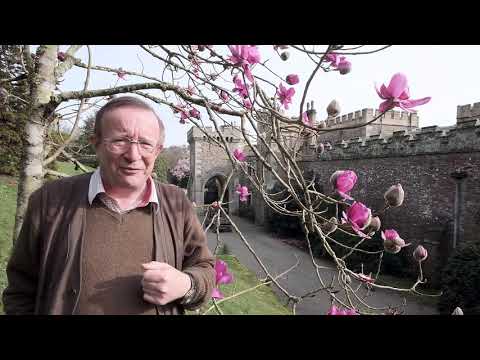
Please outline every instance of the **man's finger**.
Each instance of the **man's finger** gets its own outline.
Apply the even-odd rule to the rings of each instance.
[[[152,295],[151,293],[147,292],[145,292],[143,296],[143,299],[148,302],[153,304],[160,305],[165,305],[167,302],[166,298],[163,296]]]
[[[143,297],[144,300],[152,304],[160,305],[155,296],[154,296],[149,293],[144,292]]]
[[[155,282],[164,282],[166,281],[164,272],[162,270],[156,269],[154,270],[146,270],[144,274],[143,275],[143,279],[144,281]]]
[[[165,268],[166,266],[170,266],[167,264],[162,262],[152,261],[151,262],[142,264],[141,265],[144,270],[152,270]]]
[[[159,294],[159,295],[164,293],[164,291],[162,291],[162,287],[160,283],[156,282],[154,282],[144,281],[143,283],[142,281],[142,286],[143,290],[154,294]]]

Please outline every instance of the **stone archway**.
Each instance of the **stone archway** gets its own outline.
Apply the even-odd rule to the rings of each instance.
[[[210,204],[220,199],[226,181],[226,177],[221,174],[216,174],[209,177],[205,183],[203,187],[204,195],[203,204]],[[229,190],[227,189],[223,198],[223,203],[226,203],[223,207],[228,214],[229,210]]]

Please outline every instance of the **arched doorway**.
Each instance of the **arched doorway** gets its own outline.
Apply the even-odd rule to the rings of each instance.
[[[214,175],[208,179],[204,187],[204,204],[207,205],[219,200],[221,196],[226,179],[223,175]],[[221,232],[226,231],[230,232],[232,229],[231,224],[225,216],[220,216],[220,222],[219,231]],[[223,198],[222,207],[228,215],[229,212],[229,190],[227,189]],[[206,224],[210,224],[213,219],[213,217],[218,211],[211,211],[211,209],[207,209],[207,220]],[[211,231],[215,231],[216,226],[210,227]]]

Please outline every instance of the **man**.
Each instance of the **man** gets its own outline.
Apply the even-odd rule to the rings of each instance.
[[[5,314],[181,314],[185,309],[196,309],[209,299],[215,284],[214,258],[207,247],[206,237],[191,204],[181,189],[171,185],[160,184],[152,179],[151,174],[164,142],[164,126],[151,107],[139,99],[125,96],[113,99],[97,112],[95,126],[95,133],[92,139],[100,166],[95,172],[50,182],[32,194],[20,234],[7,267],[8,285],[3,294]]]

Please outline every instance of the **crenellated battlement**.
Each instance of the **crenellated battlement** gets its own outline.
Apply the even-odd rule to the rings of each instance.
[[[409,156],[423,154],[436,154],[462,152],[476,152],[480,151],[480,120],[472,119],[453,126],[446,127],[432,126],[424,127],[419,129],[395,131],[392,135],[385,137],[378,135],[374,135],[364,138],[354,138],[333,143],[330,150],[326,148],[323,154],[317,154],[311,149],[304,154],[304,160],[328,160],[353,159],[379,157],[394,157]]]
[[[457,108],[457,123],[465,122],[466,121],[480,118],[480,102],[476,102],[478,103],[463,105],[458,105]]]
[[[242,141],[243,138],[240,127],[237,126],[221,125],[219,127],[222,134],[225,138],[228,138],[226,142],[237,142]],[[195,140],[206,140],[206,136],[200,129],[193,125],[187,133],[187,140],[189,143]],[[218,134],[213,126],[207,126],[202,129],[207,133],[207,134],[219,139]]]
[[[382,113],[377,109],[367,108],[333,118],[327,119],[326,126],[332,128],[337,128],[365,123],[371,121]],[[374,122],[374,124],[381,123],[390,123],[390,120],[398,124],[399,121],[410,126],[418,126],[418,115],[415,111],[411,113],[403,111],[389,110],[381,118]]]

